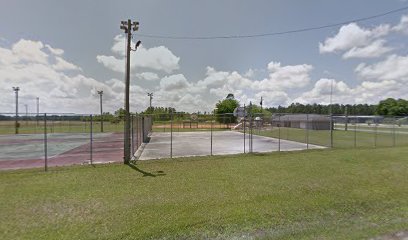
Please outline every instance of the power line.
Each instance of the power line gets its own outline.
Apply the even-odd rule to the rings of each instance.
[[[226,39],[232,39],[249,38],[253,38],[273,36],[289,34],[304,32],[323,29],[328,28],[336,27],[348,24],[355,22],[361,22],[370,20],[382,17],[407,10],[408,10],[408,6],[400,8],[367,17],[358,18],[336,23],[319,26],[303,28],[279,32],[263,33],[258,34],[238,35],[211,36],[176,36],[164,35],[142,34],[137,34],[137,36],[142,37],[149,38],[162,39],[185,40],[203,40]]]

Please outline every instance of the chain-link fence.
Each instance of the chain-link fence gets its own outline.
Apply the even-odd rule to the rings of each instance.
[[[0,169],[10,169],[39,167],[43,166],[46,170],[49,166],[58,166],[76,164],[89,164],[98,163],[119,162],[123,161],[124,145],[124,126],[123,117],[108,118],[104,116],[98,115],[56,114],[26,114],[15,117],[14,114],[0,114]],[[137,150],[142,143],[147,141],[151,130],[151,121],[149,117],[135,115],[131,115],[131,149],[133,153]]]
[[[408,121],[406,117],[360,116],[335,116],[312,114],[277,114],[247,113],[243,116],[237,117],[232,114],[196,114],[174,113],[152,115],[152,129],[153,133],[150,142],[139,157],[140,160],[148,159],[211,155],[259,152],[286,151],[308,149],[331,148],[382,147],[408,146]]]
[[[408,117],[358,116],[334,116],[311,114],[268,114],[246,112],[237,117],[232,114],[193,114],[181,113],[146,115],[131,115],[131,125],[130,142],[132,156],[139,160],[165,158],[230,154],[328,148],[389,147],[408,146]],[[122,162],[124,154],[124,118],[119,116],[112,118],[96,115],[54,114],[27,114],[16,117],[12,114],[0,114],[0,169],[58,166],[62,165],[92,163]]]

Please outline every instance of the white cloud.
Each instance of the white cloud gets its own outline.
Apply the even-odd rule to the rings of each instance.
[[[51,47],[50,45],[46,44],[45,47],[54,55],[62,55],[64,52],[64,50],[56,48]]]
[[[40,63],[46,64],[48,60],[48,55],[44,52],[42,50],[44,46],[42,42],[37,41],[39,42],[28,40],[22,39],[16,43],[12,46],[12,51],[14,55],[18,57],[19,61],[24,61]]]
[[[339,31],[335,36],[328,38],[323,43],[319,43],[319,49],[320,53],[337,53],[347,51],[343,56],[345,58],[359,57],[360,58],[368,58],[377,57],[391,50],[391,48],[385,46],[386,41],[380,38],[385,36],[389,33],[391,29],[390,25],[380,25],[374,28],[370,29],[363,28],[359,26],[355,23],[350,23],[350,24],[342,26]]]
[[[26,40],[21,39],[10,48],[0,47],[0,96],[2,96],[0,103],[0,111],[5,112],[12,112],[14,107],[14,94],[12,90],[13,86],[20,86],[19,100],[21,104],[28,104],[30,111],[34,111],[35,101],[36,97],[40,97],[40,111],[55,112],[63,112],[89,113],[98,110],[98,99],[94,93],[94,89],[104,90],[104,98],[112,101],[107,101],[105,106],[107,110],[114,110],[121,106],[122,99],[116,97],[121,95],[108,85],[91,78],[85,76],[71,71],[72,70],[80,70],[81,68],[61,57],[63,50],[56,50],[50,46],[37,41]],[[70,75],[65,73],[70,69]]]
[[[395,26],[391,29],[397,32],[402,32],[400,33],[408,34],[408,15],[403,15],[401,18],[401,19],[398,25]]]
[[[386,80],[390,80],[403,81],[408,83],[408,56],[399,56],[394,54],[389,56],[383,61],[371,65],[367,65],[363,63],[357,66],[355,70],[359,77],[365,80],[378,81]]]
[[[386,41],[382,39],[378,39],[380,40],[376,40],[368,45],[363,47],[357,48],[359,47],[354,47],[345,53],[344,53],[343,57],[344,59],[355,58],[372,58],[379,57],[389,52],[394,49],[390,47],[385,46]]]
[[[65,60],[60,57],[56,56],[56,58],[55,56],[56,62],[53,66],[54,69],[57,70],[81,70],[81,68],[72,63],[69,62]]]
[[[143,68],[171,73],[179,68],[179,62],[180,58],[174,55],[167,47],[163,46],[154,47],[150,48],[146,48],[142,45],[140,45],[136,52],[131,52],[131,69],[139,68]],[[118,72],[125,72],[125,51],[124,36],[119,35],[114,38],[114,43],[111,49],[113,53],[120,55],[120,59],[114,56],[98,55],[96,58],[98,62],[102,64],[109,69]],[[134,43],[131,44],[134,46]]]
[[[281,63],[277,62],[270,62],[268,65],[269,74],[269,78],[265,79],[261,81],[254,82],[254,88],[260,90],[279,90],[293,88],[301,88],[307,86],[310,82],[310,78],[309,74],[313,67],[313,66],[305,64],[297,65],[293,65],[281,66]]]
[[[173,75],[164,77],[160,82],[160,86],[162,90],[167,91],[181,90],[186,89],[189,85],[189,83],[183,74],[176,74],[178,75]]]
[[[408,84],[408,56],[391,55],[379,62],[372,64],[367,64],[363,63],[357,66],[355,70],[356,75],[362,81],[354,87],[349,86],[345,82],[333,79],[321,79],[316,82],[311,90],[302,93],[300,97],[294,99],[295,102],[308,103],[321,103],[328,104],[330,99],[331,84],[333,83],[333,103],[376,103],[379,101],[389,97],[398,98],[408,98],[408,93],[405,88]]]
[[[158,74],[151,72],[142,72],[144,73],[137,74],[135,75],[139,78],[150,81],[156,80],[160,79],[159,78]]]
[[[98,62],[102,64],[107,68],[114,71],[124,73],[125,71],[125,60],[123,59],[119,59],[113,56],[110,56],[98,55],[96,58]]]
[[[248,74],[243,76],[235,71],[232,72],[218,71],[211,67],[207,67],[206,77],[202,80],[198,81],[194,86],[190,86],[188,90],[193,89],[198,92],[200,91],[205,92],[209,89],[209,93],[218,99],[226,97],[228,93],[233,93],[237,99],[241,101],[242,104],[250,102],[248,101],[258,102],[262,95],[265,99],[265,106],[269,106],[284,105],[290,101],[290,97],[286,91],[289,89],[298,89],[303,87],[310,83],[310,78],[309,73],[314,68],[310,65],[305,64],[295,65],[288,65],[284,66],[277,62],[270,62],[268,65],[269,77],[262,80],[252,80],[248,78]]]
[[[294,102],[305,103],[315,103],[330,104],[330,97],[332,96],[333,103],[338,102],[345,103],[349,103],[353,101],[353,90],[345,82],[332,79],[322,78],[317,81],[312,89],[312,90],[302,93],[302,95],[294,100]]]
[[[244,75],[246,77],[251,78],[255,76],[255,71],[253,69],[249,69]]]
[[[259,99],[262,97],[263,99],[263,106],[269,106],[286,105],[290,104],[290,99],[287,93],[283,91],[262,91],[255,94],[254,104],[255,102],[258,106],[260,101]]]

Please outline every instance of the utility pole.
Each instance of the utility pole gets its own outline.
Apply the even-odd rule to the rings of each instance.
[[[19,126],[18,119],[18,91],[21,89],[18,87],[13,87],[13,89],[15,92],[15,99],[16,107],[15,105],[16,110],[15,121],[15,134],[16,134],[20,133],[18,131]]]
[[[121,21],[120,29],[124,30],[125,34],[127,34],[127,43],[126,58],[125,93],[125,113],[124,136],[124,163],[127,164],[130,162],[130,150],[131,146],[130,135],[130,111],[129,102],[130,80],[130,54],[131,50],[136,51],[137,47],[139,46],[141,42],[139,40],[136,44],[136,49],[132,50],[131,45],[132,31],[137,31],[139,27],[139,22],[133,22],[133,24],[129,18],[127,21]]]
[[[100,116],[101,128],[101,132],[103,132],[103,114],[102,99],[103,91],[101,90],[96,92],[99,94],[100,98]]]
[[[148,97],[149,95],[150,101],[150,105],[149,105],[151,109],[152,107],[152,103],[153,93],[147,93]]]

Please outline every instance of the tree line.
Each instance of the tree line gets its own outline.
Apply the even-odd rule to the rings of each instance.
[[[337,115],[373,115],[396,116],[408,116],[408,101],[403,99],[388,98],[381,101],[376,105],[372,104],[334,104],[330,105],[314,104],[307,104],[293,103],[286,107],[281,106],[275,107],[267,108],[268,111],[272,113],[298,113],[321,114],[331,114],[330,113]]]
[[[302,113],[307,114],[305,113],[312,114],[329,114],[331,113],[335,115],[375,115],[377,112],[377,105],[361,104],[353,104],[355,105],[347,104],[334,104],[330,105],[316,104],[307,104],[293,103],[286,107],[282,106],[267,108],[268,111],[272,113]]]

